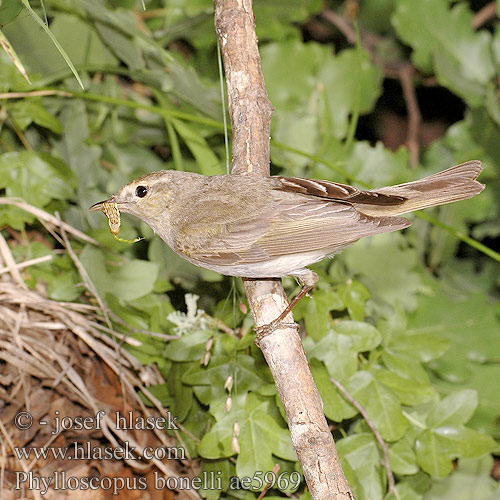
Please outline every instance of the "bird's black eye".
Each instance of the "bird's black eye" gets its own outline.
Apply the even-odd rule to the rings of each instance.
[[[141,198],[145,197],[148,191],[147,187],[141,185],[137,187],[135,193],[137,197]]]

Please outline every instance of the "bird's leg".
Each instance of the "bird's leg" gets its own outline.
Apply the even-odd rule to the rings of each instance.
[[[298,274],[294,273],[293,275],[299,278],[302,282],[302,288],[300,291],[277,318],[269,323],[255,328],[256,334],[255,342],[258,347],[261,340],[272,333],[277,329],[281,327],[292,327],[296,326],[296,323],[284,323],[282,322],[285,318],[302,298],[314,287],[318,280],[318,275],[309,269],[305,269]]]

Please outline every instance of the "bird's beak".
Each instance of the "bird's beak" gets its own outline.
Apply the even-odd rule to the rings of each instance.
[[[92,211],[104,211],[103,205],[106,204],[116,204],[118,207],[120,209],[126,205],[128,204],[124,201],[121,201],[114,196],[112,196],[112,197],[106,200],[94,204],[87,210]]]
[[[103,211],[103,204],[106,203],[114,203],[113,198],[110,198],[110,199],[93,204],[88,210],[91,211]]]

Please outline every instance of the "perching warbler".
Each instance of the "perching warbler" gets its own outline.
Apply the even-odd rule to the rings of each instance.
[[[481,170],[480,161],[470,161],[414,182],[365,191],[350,186],[327,181],[277,176],[264,177],[235,175],[206,176],[182,171],[168,170],[150,173],[127,184],[108,200],[94,204],[89,210],[106,210],[112,203],[120,211],[134,215],[146,223],[179,255],[194,264],[226,275],[250,278],[274,278],[291,275],[302,280],[303,288],[287,309],[271,324],[274,328],[286,315],[297,301],[313,287],[319,278],[307,266],[339,252],[362,237],[407,228],[411,223],[398,215],[424,208],[469,198],[481,192],[485,187],[476,180]]]

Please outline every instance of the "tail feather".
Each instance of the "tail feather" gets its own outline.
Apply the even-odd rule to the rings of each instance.
[[[419,180],[374,190],[385,195],[403,196],[407,199],[402,204],[391,206],[355,205],[357,210],[368,215],[398,215],[425,208],[470,198],[480,193],[486,187],[476,180],[482,169],[480,161],[469,161]]]

